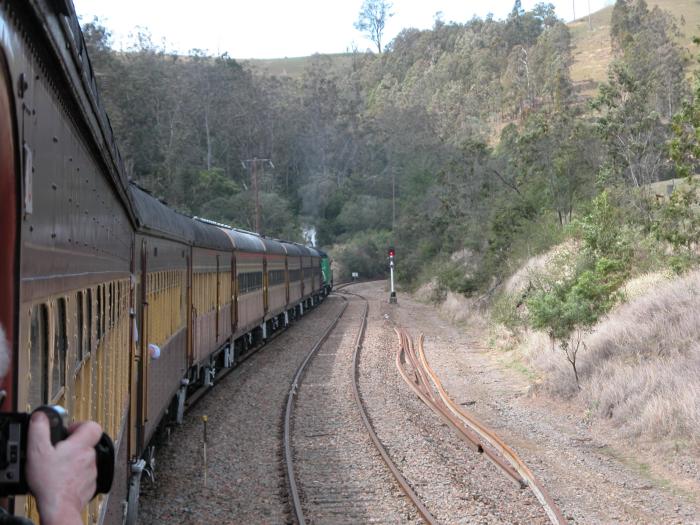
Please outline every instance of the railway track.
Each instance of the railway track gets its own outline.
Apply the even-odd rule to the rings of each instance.
[[[421,334],[417,348],[406,330],[397,327],[396,331],[399,341],[399,349],[396,355],[396,365],[403,379],[423,402],[429,407],[450,427],[463,439],[472,450],[481,453],[504,473],[510,479],[524,488],[529,488],[541,504],[551,523],[558,525],[568,523],[552,498],[541,483],[527,466],[507,444],[474,416],[454,402],[448,395],[437,376],[428,363],[424,349],[424,338]]]
[[[297,523],[405,522],[413,516],[434,524],[434,518],[399,471],[374,431],[358,388],[360,355],[366,327],[369,305],[364,297],[343,291],[347,306],[322,338],[311,350],[295,374],[287,399],[283,432],[285,464],[290,504]],[[337,330],[342,339],[333,344],[327,341],[338,323],[345,323],[344,330]],[[355,339],[349,342],[347,334],[353,333],[352,325],[357,326]],[[407,497],[395,498],[396,488]],[[387,484],[392,484],[392,491],[387,490]]]
[[[250,351],[228,375],[217,375],[215,386],[195,403],[189,406],[182,425],[175,429],[175,438],[169,441],[164,433],[156,450],[156,483],[143,482],[139,522],[145,524],[177,523],[286,523],[289,518],[285,475],[280,467],[283,454],[280,422],[290,380],[311,346],[320,338],[345,304],[338,297],[329,297],[323,307],[310,310],[288,330],[280,331],[278,337],[272,337],[256,352]],[[203,418],[208,416],[207,483],[204,482],[203,442]]]
[[[495,521],[489,517],[488,500],[473,491],[484,486],[484,477],[463,463],[471,455],[448,430],[429,422],[433,415],[425,411],[394,371],[395,339],[385,330],[390,326],[381,304],[370,308],[364,297],[345,293],[330,297],[326,314],[316,310],[303,320],[304,330],[289,330],[286,337],[270,341],[264,348],[227,375],[221,386],[194,404],[179,433],[181,438],[160,450],[159,461],[167,468],[158,469],[159,485],[146,484],[143,523],[156,523],[172,521],[224,522],[236,515],[236,522],[361,523],[434,523],[473,523],[473,519],[507,523],[544,523],[527,518],[511,519],[513,512],[494,513]],[[202,461],[202,415],[208,415],[208,469],[204,475]],[[533,502],[524,511],[535,509],[535,498],[526,491],[511,488],[493,493],[496,506],[505,501],[504,494],[523,494]],[[446,441],[453,440],[461,450],[446,451],[434,445]],[[282,417],[291,401],[291,415],[284,426]],[[297,497],[289,487],[292,478]]]

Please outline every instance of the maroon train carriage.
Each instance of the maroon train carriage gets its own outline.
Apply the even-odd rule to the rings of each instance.
[[[289,322],[289,317],[287,313],[288,305],[287,264],[287,256],[286,251],[280,242],[269,238],[261,237],[266,249],[265,258],[264,292],[265,296],[265,322],[273,332],[281,326],[286,326]]]
[[[233,310],[232,323],[233,340],[237,343],[235,350],[237,356],[246,350],[248,346],[252,345],[254,338],[260,338],[262,334],[261,326],[265,313],[265,303],[263,293],[263,275],[265,252],[265,246],[261,238],[257,235],[246,231],[229,228],[221,226],[222,231],[229,237],[234,253],[232,264],[232,270],[236,277],[233,292],[233,302],[235,306]]]
[[[170,401],[179,389],[189,367],[192,344],[190,333],[189,293],[191,278],[192,245],[194,236],[193,223],[189,218],[173,211],[158,200],[136,186],[131,185],[131,197],[135,206],[138,228],[135,236],[134,263],[135,286],[134,303],[135,316],[134,343],[138,350],[138,357],[134,371],[135,379],[133,385],[137,394],[132,399],[132,408],[134,415],[132,457],[141,457]]]
[[[204,365],[211,355],[221,348],[230,340],[232,333],[232,290],[234,277],[232,270],[233,247],[228,236],[215,226],[198,221],[193,222],[194,235],[193,247],[192,290],[193,348],[190,365]]]
[[[1,383],[7,394],[2,410],[27,411],[49,402],[64,405],[74,420],[90,418],[99,422],[115,441],[118,461],[113,492],[95,499],[83,515],[86,521],[118,520],[126,493],[130,372],[129,315],[133,215],[126,193],[126,183],[107,119],[98,103],[92,72],[74,11],[70,2],[0,1],[0,170],[2,209],[2,324],[12,346],[11,365]],[[33,499],[19,496],[9,503],[16,514],[37,518]]]
[[[313,271],[312,254],[309,248],[303,245],[297,244],[301,252],[302,280],[302,305],[304,309],[310,308],[312,304],[313,290],[313,282],[312,275]]]
[[[0,0],[0,231],[3,249],[0,259],[0,323],[13,350],[9,370],[1,383],[7,393],[2,410],[27,411],[47,402],[64,405],[74,420],[95,419],[115,441],[117,456],[112,493],[94,499],[83,514],[84,523],[115,524],[137,520],[139,480],[150,455],[148,447],[160,421],[181,419],[186,396],[199,388],[206,389],[217,370],[232,366],[240,353],[316,301],[320,290],[318,253],[303,246],[204,223],[175,212],[143,190],[129,184],[99,98],[75,10],[70,0]],[[9,503],[14,513],[39,519],[31,497],[18,497]]]
[[[287,257],[288,288],[289,294],[289,298],[288,302],[290,313],[295,316],[301,314],[301,302],[303,297],[302,290],[303,281],[302,266],[302,251],[300,245],[284,241],[280,241],[285,250]]]

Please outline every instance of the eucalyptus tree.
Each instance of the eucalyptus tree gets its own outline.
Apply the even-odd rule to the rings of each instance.
[[[354,25],[356,29],[366,34],[369,38],[377,47],[378,53],[382,54],[382,43],[385,26],[388,20],[394,14],[389,10],[393,7],[391,3],[385,0],[364,0],[357,19]]]
[[[666,150],[670,119],[679,106],[685,91],[685,56],[675,39],[676,31],[672,16],[656,7],[650,11],[644,0],[630,2],[618,0],[613,10],[611,37],[616,57],[609,69],[608,82],[601,85],[598,95],[591,105],[599,112],[597,126],[607,151],[607,172],[622,179],[632,186],[641,187],[658,180],[665,175],[669,168]]]

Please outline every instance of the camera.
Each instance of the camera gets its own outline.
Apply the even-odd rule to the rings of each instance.
[[[27,413],[0,413],[0,496],[19,495],[30,493],[25,474],[25,468],[27,457],[27,439],[31,415]],[[100,440],[95,447],[97,470],[97,483],[95,495],[108,493],[111,488],[114,475],[115,455],[113,442],[107,434],[103,433]],[[43,412],[47,417],[49,422],[51,443],[55,445],[68,437],[67,425],[68,421],[68,414],[64,408],[56,405],[45,405],[34,410]]]

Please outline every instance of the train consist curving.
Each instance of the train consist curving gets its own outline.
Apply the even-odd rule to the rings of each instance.
[[[118,457],[112,493],[94,500],[84,514],[85,523],[133,523],[136,519],[139,483],[149,442],[160,422],[181,420],[186,397],[211,385],[218,371],[234,366],[244,354],[329,293],[332,282],[327,256],[316,249],[274,239],[179,214],[127,180],[100,98],[72,0],[0,0],[0,232],[3,250],[0,259],[0,322],[13,349],[9,370],[2,384],[8,394],[1,409],[27,411],[45,403],[62,404],[75,420],[96,419],[114,439]],[[15,514],[36,517],[33,500],[18,496],[13,503]]]

